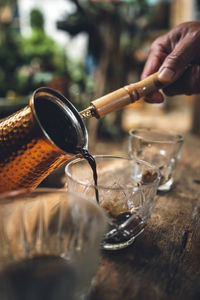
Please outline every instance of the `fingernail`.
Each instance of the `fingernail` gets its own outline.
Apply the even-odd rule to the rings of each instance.
[[[148,96],[145,96],[144,100],[146,101],[144,102],[151,103],[161,103],[165,100],[164,99],[163,95],[159,92],[155,92],[155,93],[147,95]]]
[[[175,73],[172,69],[165,67],[163,69],[162,68],[160,72],[159,70],[158,78],[162,81],[166,82],[170,82],[172,81],[175,74]]]

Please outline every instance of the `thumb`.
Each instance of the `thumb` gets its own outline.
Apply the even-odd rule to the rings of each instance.
[[[160,81],[165,83],[170,84],[174,82],[183,74],[190,64],[194,59],[195,52],[193,47],[191,47],[191,42],[186,39],[179,42],[174,49],[165,59],[162,65],[159,70],[159,74],[158,77]]]

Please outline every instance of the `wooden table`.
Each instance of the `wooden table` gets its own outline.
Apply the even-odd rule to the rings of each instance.
[[[166,194],[156,196],[151,218],[143,234],[137,238],[133,245],[123,250],[117,251],[104,251],[100,258],[100,262],[96,278],[96,284],[88,300],[166,300],[200,300],[200,157],[200,138],[190,135],[186,135],[181,158],[178,167],[178,179],[175,188]],[[62,290],[62,297],[57,295],[56,299],[52,293],[53,288],[61,283],[60,279],[54,268],[38,263],[34,265],[28,263],[26,267],[19,269],[18,275],[14,272],[5,276],[4,272],[0,278],[0,300],[28,300],[32,299],[36,300],[72,300],[67,297],[68,286],[70,288],[72,273],[64,282],[64,291]],[[9,294],[11,289],[15,297],[3,297],[4,293]],[[40,282],[43,277],[43,284]],[[49,296],[44,296],[43,292]]]
[[[133,245],[123,250],[114,252],[104,252],[101,256],[96,285],[90,297],[90,300],[115,300],[150,299],[154,300],[158,299],[165,300],[174,299],[179,300],[200,299],[200,138],[190,135],[186,135],[181,158],[177,169],[178,173],[178,180],[174,189],[167,193],[162,195],[157,195],[155,201],[151,218],[145,231],[141,236],[137,238]]]

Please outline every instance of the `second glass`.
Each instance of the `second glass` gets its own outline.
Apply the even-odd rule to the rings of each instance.
[[[115,250],[124,248],[133,243],[136,237],[143,232],[149,217],[150,217],[154,198],[160,178],[160,174],[158,169],[145,162],[136,159],[107,155],[94,156],[97,166],[98,184],[97,188],[94,184],[92,170],[88,163],[85,159],[74,159],[67,164],[66,169],[67,183],[69,191],[75,191],[96,201],[96,189],[98,190],[99,196],[99,205],[103,208],[107,215],[109,228],[104,238],[103,244],[103,248],[107,250]]]
[[[141,128],[137,129],[131,129],[129,132],[129,156],[144,160],[156,166],[160,171],[161,175],[161,179],[159,184],[158,191],[162,191],[165,192],[171,189],[175,179],[175,171],[177,164],[178,160],[180,159],[181,151],[184,139],[183,136],[174,132],[168,132],[161,130],[149,128]]]

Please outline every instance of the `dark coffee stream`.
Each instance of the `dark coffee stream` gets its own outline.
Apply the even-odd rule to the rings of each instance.
[[[95,190],[96,200],[99,205],[99,194],[97,186],[98,177],[96,167],[96,162],[94,158],[91,154],[89,154],[88,150],[84,149],[80,149],[82,150],[80,152],[81,154],[88,162],[91,167],[91,168],[93,172],[93,177],[95,186]]]

